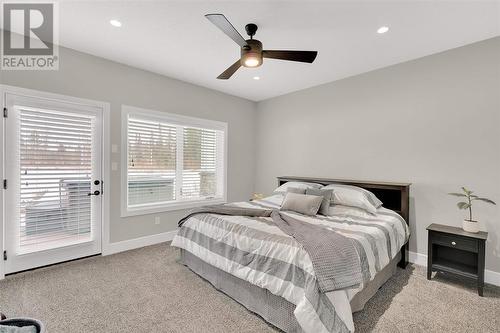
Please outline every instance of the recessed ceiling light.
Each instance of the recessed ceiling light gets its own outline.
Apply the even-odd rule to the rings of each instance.
[[[389,31],[389,27],[385,26],[380,27],[377,31],[377,33],[382,34],[383,34]]]
[[[115,27],[121,27],[122,25],[123,24],[119,21],[115,19],[113,19],[109,21],[110,24]]]
[[[258,76],[254,76],[253,79],[256,80],[260,80],[260,77]]]

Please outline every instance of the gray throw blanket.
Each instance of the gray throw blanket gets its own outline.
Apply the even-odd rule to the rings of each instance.
[[[184,222],[190,217],[194,215],[206,213],[209,214],[209,213],[221,215],[239,216],[262,217],[267,217],[271,216],[272,210],[270,209],[246,208],[226,205],[216,205],[199,207],[192,210],[185,216],[179,220],[178,225],[180,228]]]
[[[217,205],[198,208],[190,212],[178,222],[180,228],[189,217],[198,214],[213,214],[239,216],[264,217],[271,217],[273,222],[277,226],[285,233],[291,236],[301,244],[311,259],[320,291],[324,292],[355,287],[359,286],[362,282],[361,263],[354,244],[350,239],[334,231],[321,226],[301,221],[281,213],[277,210],[248,208],[223,205]]]

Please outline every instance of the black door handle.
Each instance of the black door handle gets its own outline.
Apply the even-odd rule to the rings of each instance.
[[[100,191],[98,190],[97,190],[92,193],[88,193],[88,196],[95,195],[96,196],[100,195]]]

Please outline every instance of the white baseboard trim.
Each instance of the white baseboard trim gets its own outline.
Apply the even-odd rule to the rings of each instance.
[[[427,255],[410,251],[409,254],[409,262],[413,263],[417,265],[427,267]],[[500,286],[500,272],[491,271],[486,269],[485,272],[485,283],[488,283],[493,285]]]
[[[409,251],[409,262],[413,263],[417,265],[426,267],[427,265],[427,255],[422,254]]]
[[[112,243],[103,246],[102,251],[102,255],[105,256],[134,249],[152,245],[170,241],[173,239],[177,232],[177,230],[162,233],[133,239],[129,240]],[[0,263],[0,280],[3,280],[5,278],[4,271],[4,265],[2,260]]]
[[[102,255],[104,256],[113,254],[134,249],[152,245],[164,242],[170,241],[173,239],[177,232],[176,230],[142,237],[108,244],[102,250]]]
[[[485,282],[493,285],[500,286],[500,273],[498,272],[493,271],[489,270],[485,270]]]

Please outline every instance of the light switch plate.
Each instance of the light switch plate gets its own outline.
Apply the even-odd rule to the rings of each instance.
[[[118,153],[118,145],[114,144],[112,144],[111,149],[112,147],[111,151],[112,149],[112,153]]]
[[[117,171],[118,169],[118,164],[117,162],[113,162],[112,161],[111,166],[112,171]]]

